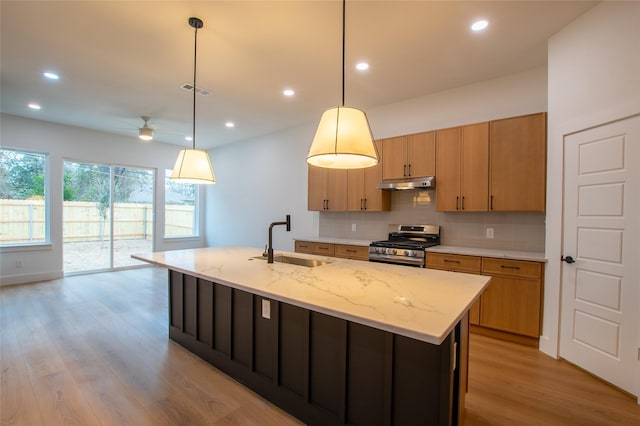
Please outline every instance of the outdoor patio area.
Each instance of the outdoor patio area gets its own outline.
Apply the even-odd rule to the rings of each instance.
[[[110,246],[109,241],[93,241],[89,242],[64,242],[64,273],[71,273],[106,269],[110,268]],[[114,241],[113,259],[113,266],[117,268],[147,264],[131,258],[131,254],[152,251],[152,241],[143,239],[135,239],[133,240],[118,240]]]

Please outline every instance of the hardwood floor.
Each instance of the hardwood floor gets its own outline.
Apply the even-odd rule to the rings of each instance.
[[[70,424],[93,425],[175,425],[179,424],[240,425],[296,425],[298,421],[168,339],[167,326],[167,274],[164,269],[146,268],[118,272],[69,277],[60,280],[0,288],[0,425],[53,425]],[[562,425],[640,424],[640,409],[635,400],[565,362],[553,360],[534,349],[472,334],[470,352],[470,385],[467,397],[467,417],[465,425],[525,425],[529,424]]]

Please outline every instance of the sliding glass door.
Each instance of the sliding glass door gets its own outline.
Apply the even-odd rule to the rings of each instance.
[[[118,268],[144,264],[130,258],[131,253],[153,251],[153,197],[154,171],[146,169],[65,161],[64,166],[64,200],[63,205],[64,273],[75,273]]]

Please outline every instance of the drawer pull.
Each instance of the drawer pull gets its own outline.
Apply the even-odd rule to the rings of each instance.
[[[328,250],[328,247],[317,247],[321,250]]]
[[[350,249],[346,249],[346,252],[351,253],[357,253],[357,250]]]
[[[518,266],[512,266],[506,265],[502,265],[499,267],[506,269],[511,269],[518,270],[521,268]]]
[[[451,263],[460,263],[460,261],[458,260],[454,260],[444,259],[444,262]]]

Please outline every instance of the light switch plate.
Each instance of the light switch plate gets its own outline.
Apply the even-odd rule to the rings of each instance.
[[[270,301],[266,299],[262,299],[262,317],[266,319],[271,319],[271,310]]]
[[[494,239],[494,229],[492,228],[487,228],[486,231],[486,238],[492,239],[493,237]]]
[[[356,232],[356,225],[354,222],[351,226],[351,228],[352,232]]]

